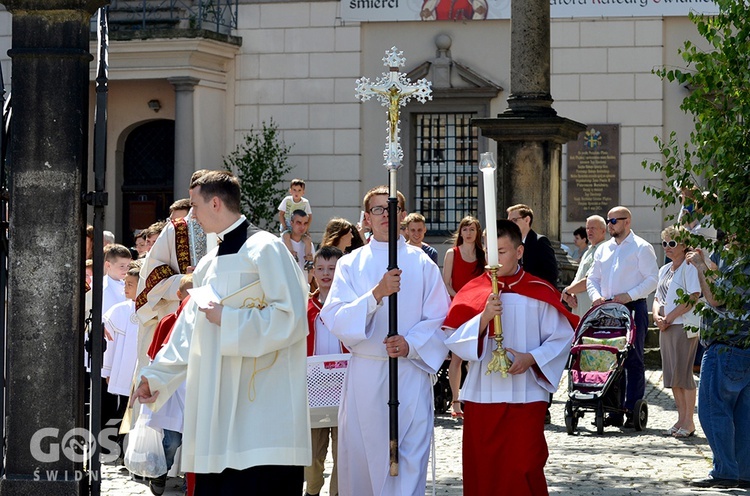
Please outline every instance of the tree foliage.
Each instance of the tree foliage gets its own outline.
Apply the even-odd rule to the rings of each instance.
[[[280,135],[277,124],[271,119],[269,124],[263,122],[260,130],[251,129],[249,134],[244,137],[244,142],[224,159],[224,165],[239,177],[241,188],[241,210],[250,221],[259,227],[270,230],[274,227],[278,211],[278,206],[286,194],[288,187],[282,182],[292,168],[288,161],[288,156],[292,146],[286,146]]]
[[[667,141],[655,137],[662,156],[660,161],[645,161],[643,166],[662,173],[668,186],[664,189],[646,187],[646,191],[657,199],[657,207],[664,207],[680,203],[679,192],[673,185],[704,193],[686,199],[686,204],[695,206],[687,221],[710,215],[713,226],[726,233],[726,247],[722,242],[691,235],[688,246],[701,247],[707,251],[720,252],[722,259],[737,266],[727,277],[728,284],[713,288],[716,296],[726,303],[726,309],[735,316],[747,316],[750,281],[741,268],[750,262],[748,251],[750,239],[750,211],[748,199],[750,192],[750,21],[748,0],[715,0],[720,10],[716,16],[691,14],[690,19],[697,27],[698,32],[708,43],[708,50],[703,50],[687,40],[679,52],[686,65],[686,69],[663,68],[654,72],[664,80],[686,86],[690,92],[679,107],[693,118],[693,128],[686,140],[672,132]],[[716,325],[708,333],[734,332]]]

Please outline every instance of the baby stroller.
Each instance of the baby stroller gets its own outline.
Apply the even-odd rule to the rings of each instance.
[[[595,413],[595,423],[597,434],[603,434],[605,413],[611,413],[623,415],[625,411],[621,402],[621,379],[624,372],[624,364],[628,354],[633,346],[636,330],[633,316],[624,304],[609,302],[590,309],[581,320],[577,328],[575,337],[568,361],[568,400],[565,407],[565,421],[567,434],[573,435],[577,429],[578,421],[587,411]],[[648,416],[647,402],[642,399],[635,402],[633,422],[636,430],[641,431],[646,427]]]

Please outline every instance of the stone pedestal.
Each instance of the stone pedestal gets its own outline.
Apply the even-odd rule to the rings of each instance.
[[[509,112],[494,118],[473,119],[472,123],[481,129],[482,135],[498,142],[498,205],[501,211],[515,203],[524,203],[530,206],[534,212],[533,230],[559,241],[560,237],[561,183],[561,145],[576,138],[579,132],[585,129],[585,125],[559,116],[521,115]]]
[[[533,230],[550,238],[555,250],[560,270],[560,279],[563,283],[572,281],[576,270],[560,246],[561,202],[561,145],[575,138],[585,128],[584,124],[554,115],[519,114],[508,112],[495,118],[473,119],[473,124],[480,128],[483,135],[498,142],[498,157],[497,204],[500,211],[499,218],[505,218],[505,208],[518,203],[527,204],[534,212]]]
[[[84,431],[72,431],[83,426],[83,270],[85,227],[83,194],[86,179],[89,119],[89,18],[101,2],[21,0],[7,0],[4,5],[13,15],[11,59],[12,69],[13,112],[10,151],[11,156],[7,357],[6,398],[7,403],[5,472],[0,480],[0,495],[73,495],[86,493],[81,451],[76,445],[87,441]]]

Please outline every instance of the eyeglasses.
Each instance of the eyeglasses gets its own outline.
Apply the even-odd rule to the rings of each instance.
[[[382,215],[389,210],[388,207],[378,206],[377,206],[370,208],[369,213],[373,215]],[[400,206],[397,206],[397,213],[400,213],[402,210]]]
[[[671,241],[662,241],[662,245],[665,249],[668,245],[670,248],[674,248],[676,247],[678,243],[674,240],[669,240]]]
[[[609,224],[616,225],[617,223],[617,221],[623,221],[628,219],[626,218],[610,218],[605,221]]]

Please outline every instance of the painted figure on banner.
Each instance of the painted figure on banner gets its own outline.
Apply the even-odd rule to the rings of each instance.
[[[420,16],[422,20],[465,20],[469,19],[478,20],[483,20],[487,18],[488,8],[487,0],[425,0],[423,4]]]

